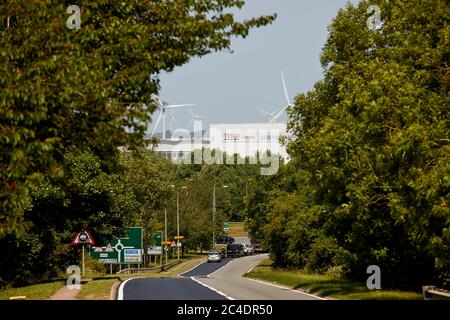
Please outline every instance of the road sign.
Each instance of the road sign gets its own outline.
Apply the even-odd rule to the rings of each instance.
[[[149,255],[160,255],[163,253],[162,242],[163,237],[163,233],[162,231],[158,231],[156,234],[154,241],[154,245],[149,247],[148,246],[147,253]]]
[[[127,263],[140,263],[142,259],[142,254],[141,249],[124,249],[124,262]]]
[[[175,241],[172,241],[170,246],[173,247],[177,247],[177,245]]]
[[[161,244],[166,245],[170,245],[173,243],[170,241],[164,241],[162,242],[161,243]]]
[[[175,236],[174,239],[178,240],[179,239],[184,239],[184,236]]]
[[[93,238],[88,230],[83,230],[83,231],[76,233],[73,238],[71,244],[74,245],[94,245],[95,243],[94,239]]]
[[[125,237],[108,241],[107,241],[97,246],[92,246],[89,255],[92,258],[106,264],[112,264],[129,263],[138,264],[142,263],[143,245],[143,235],[141,227],[130,227],[125,229]]]
[[[147,255],[161,255],[162,253],[162,246],[149,246],[147,249]]]
[[[229,231],[229,222],[228,221],[224,221],[223,226],[223,230],[225,231]]]
[[[161,244],[161,243],[163,239],[163,231],[158,231],[156,234],[155,238],[154,243],[155,246],[159,246],[160,248]]]

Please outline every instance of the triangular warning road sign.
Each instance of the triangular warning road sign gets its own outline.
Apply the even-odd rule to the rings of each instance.
[[[73,245],[92,245],[96,243],[88,230],[83,230],[83,231],[76,233],[71,243]]]

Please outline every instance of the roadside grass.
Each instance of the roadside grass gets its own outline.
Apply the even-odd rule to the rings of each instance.
[[[228,235],[229,235],[233,237],[247,237],[248,234],[247,233],[245,229],[244,222],[229,222],[229,228]]]
[[[335,278],[331,276],[316,274],[312,274],[300,271],[293,270],[275,269],[272,268],[272,261],[266,260],[256,267],[249,273],[245,274],[245,277],[267,281],[278,284],[285,285],[294,289],[299,289],[309,293],[324,297],[346,300],[398,300],[402,299],[413,300],[423,299],[422,295],[418,293],[395,290],[370,290],[363,284],[357,282]]]
[[[104,279],[100,280],[94,280],[90,281],[82,286],[80,292],[77,294],[76,299],[83,300],[109,300],[110,298],[111,289],[114,283],[118,282],[118,279]]]
[[[26,300],[44,300],[49,298],[65,285],[65,281],[58,281],[54,282],[38,284],[29,286],[16,288],[7,288],[0,291],[0,300],[9,300],[10,297],[17,296],[26,296]]]

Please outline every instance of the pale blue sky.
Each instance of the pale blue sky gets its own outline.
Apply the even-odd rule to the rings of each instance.
[[[245,8],[234,15],[240,20],[247,17],[277,13],[279,18],[270,26],[252,30],[246,39],[234,39],[232,46],[233,53],[223,52],[213,53],[200,59],[193,59],[190,63],[176,69],[172,73],[162,75],[160,96],[162,100],[173,104],[186,103],[195,103],[194,113],[206,117],[203,119],[205,127],[210,123],[266,122],[267,118],[260,114],[255,107],[259,106],[271,112],[279,110],[286,105],[281,81],[280,70],[284,72],[288,91],[292,101],[296,94],[312,89],[314,83],[322,78],[322,70],[319,58],[328,34],[327,28],[340,8],[344,8],[347,0],[247,0]],[[189,111],[180,109],[173,114],[178,121],[173,127],[189,129],[190,116]],[[284,115],[278,121],[285,122],[288,116]],[[167,119],[167,130],[170,123]],[[356,4],[358,0],[350,1]]]

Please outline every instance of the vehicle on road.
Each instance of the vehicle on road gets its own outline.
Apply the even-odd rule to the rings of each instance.
[[[260,245],[259,244],[255,244],[253,247],[253,253],[264,253],[268,252],[267,250]]]
[[[227,249],[227,256],[230,257],[240,257],[244,255],[244,246],[241,244],[235,243],[231,243],[233,244],[228,244]]]
[[[217,239],[216,243],[219,244],[227,244],[234,243],[235,239],[233,237],[226,235],[218,238]]]
[[[210,251],[208,252],[207,261],[208,263],[213,262],[221,262],[222,260],[222,255],[217,251]]]
[[[253,255],[253,247],[247,244],[243,244],[244,254],[247,255]]]

